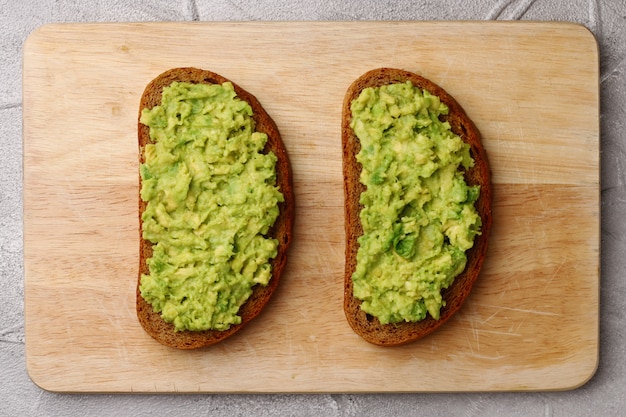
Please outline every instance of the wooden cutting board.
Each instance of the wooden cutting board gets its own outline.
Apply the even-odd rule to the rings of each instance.
[[[477,22],[234,22],[224,23],[55,24],[41,27],[28,38],[23,51],[25,329],[27,369],[34,382],[46,390],[77,392],[403,392],[557,390],[576,388],[593,376],[598,362],[600,203],[598,49],[593,35],[581,26],[563,23]],[[266,311],[246,329],[220,345],[197,351],[178,351],[158,345],[141,328],[134,313],[138,250],[136,122],[139,98],[145,85],[164,70],[179,66],[195,66],[221,73],[257,96],[280,128],[293,165],[297,210],[294,242],[282,284]],[[366,70],[382,66],[399,67],[422,74],[444,87],[459,101],[482,132],[493,170],[495,221],[487,260],[475,289],[459,314],[439,331],[413,345],[384,349],[364,342],[350,330],[342,311],[344,233],[339,110],[347,86]]]

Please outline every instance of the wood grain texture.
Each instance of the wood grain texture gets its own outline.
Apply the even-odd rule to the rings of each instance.
[[[598,355],[599,263],[600,238],[598,50],[593,36],[581,26],[561,23],[487,22],[251,22],[229,23],[60,24],[40,27],[24,45],[24,244],[26,356],[28,372],[35,383],[48,390],[78,392],[392,392],[550,390],[570,389],[585,383],[596,370]],[[142,331],[134,312],[137,259],[137,185],[136,110],[143,87],[163,70],[180,66],[196,66],[225,75],[255,95],[278,125],[291,159],[297,205],[294,238],[281,284],[266,310],[247,328],[222,344],[191,352],[162,347]],[[340,128],[342,99],[349,84],[364,71],[381,66],[404,68],[436,81],[457,99],[480,129],[490,160],[494,182],[493,233],[483,271],[463,309],[444,327],[415,344],[393,348],[379,348],[360,339],[347,325],[342,308],[344,234]]]

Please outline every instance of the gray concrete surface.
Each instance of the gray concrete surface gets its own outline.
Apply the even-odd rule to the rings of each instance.
[[[626,60],[626,0],[386,0],[263,0],[249,3],[239,0],[191,0],[176,2],[161,0],[70,0],[0,0],[0,194],[0,416],[42,416],[203,415],[264,416],[540,416],[626,416],[626,330],[625,274],[626,270]],[[596,375],[581,388],[568,392],[378,395],[66,395],[43,391],[31,382],[26,371],[23,308],[22,186],[21,81],[21,51],[24,40],[37,26],[54,22],[275,20],[562,20],[584,24],[596,35],[601,50],[602,250],[600,360]]]

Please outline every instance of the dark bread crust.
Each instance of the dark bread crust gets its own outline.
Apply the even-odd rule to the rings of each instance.
[[[142,222],[141,217],[147,205],[139,198],[139,221],[140,257],[136,294],[136,307],[138,320],[148,334],[164,345],[181,349],[192,349],[211,345],[219,342],[233,335],[258,315],[268,302],[277,287],[287,260],[287,249],[291,242],[294,217],[294,198],[291,169],[287,153],[276,125],[255,97],[231,81],[238,97],[251,105],[257,131],[265,133],[269,136],[263,152],[272,151],[277,157],[276,170],[278,186],[284,197],[284,202],[279,204],[280,214],[268,235],[279,240],[277,256],[271,260],[272,276],[267,286],[256,285],[250,298],[239,310],[242,322],[223,331],[210,330],[204,331],[175,331],[173,325],[164,321],[142,297],[139,290],[140,276],[149,272],[146,262],[152,255],[152,243],[141,238]],[[220,84],[229,80],[212,72],[195,68],[174,68],[163,73],[150,82],[146,87],[140,101],[139,119],[143,108],[151,108],[161,103],[162,89],[175,81],[198,83]],[[144,163],[144,146],[150,142],[148,127],[138,121],[139,162]]]
[[[478,276],[486,255],[492,220],[492,191],[490,170],[486,153],[481,143],[481,134],[454,98],[436,84],[416,74],[404,70],[389,68],[380,68],[369,71],[354,81],[348,89],[345,96],[342,109],[342,146],[345,206],[345,225],[346,243],[344,289],[344,310],[347,320],[354,331],[368,342],[383,346],[399,345],[414,341],[427,335],[443,325],[462,305]],[[356,267],[356,257],[359,245],[357,239],[364,233],[358,216],[362,208],[359,202],[360,195],[366,188],[359,181],[361,166],[355,158],[360,149],[360,142],[350,127],[351,117],[350,104],[366,87],[376,87],[411,80],[414,85],[439,97],[441,101],[449,107],[449,113],[446,119],[450,124],[453,132],[472,147],[470,151],[476,165],[465,173],[466,182],[470,185],[481,185],[480,197],[476,203],[476,209],[482,220],[482,234],[476,237],[473,247],[467,251],[468,262],[465,269],[442,294],[447,304],[441,310],[440,320],[435,320],[428,315],[425,319],[415,323],[404,322],[395,324],[382,325],[378,319],[363,312],[360,308],[361,301],[353,297],[353,290],[351,277]]]

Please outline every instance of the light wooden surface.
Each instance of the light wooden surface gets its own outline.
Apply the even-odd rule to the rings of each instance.
[[[581,26],[560,23],[482,22],[249,22],[229,23],[68,24],[43,26],[31,35],[24,47],[24,238],[26,355],[28,372],[35,383],[48,390],[80,392],[368,392],[557,390],[578,387],[594,374],[598,359],[599,263],[599,131],[598,52],[594,37]],[[142,330],[135,317],[134,297],[138,253],[136,120],[138,101],[145,85],[162,71],[176,66],[195,66],[218,72],[255,94],[279,126],[292,161],[297,202],[295,236],[284,280],[266,311],[243,331],[220,345],[197,351],[178,351],[158,345]],[[340,133],[340,110],[344,92],[352,80],[366,71],[383,65],[415,71],[435,81],[456,97],[482,132],[492,166],[495,198],[493,234],[484,270],[464,308],[445,327],[421,341],[401,348],[378,348],[363,341],[350,330],[342,311],[343,253],[344,249]]]

